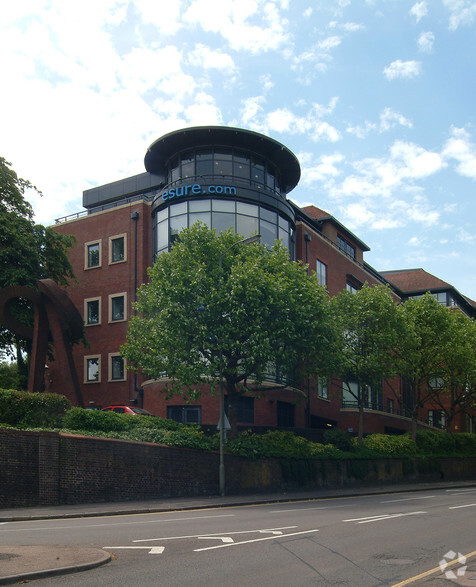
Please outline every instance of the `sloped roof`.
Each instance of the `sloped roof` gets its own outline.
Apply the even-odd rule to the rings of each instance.
[[[302,208],[302,210],[306,213],[312,218],[314,219],[331,218],[331,215],[323,210],[313,205],[309,205]]]
[[[409,292],[428,291],[438,289],[454,289],[452,285],[438,278],[421,268],[415,269],[388,271],[380,271],[380,274],[384,276],[387,280],[395,286],[401,291],[405,293]]]

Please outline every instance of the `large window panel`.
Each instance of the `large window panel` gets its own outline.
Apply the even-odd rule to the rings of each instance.
[[[237,226],[236,230],[238,234],[248,237],[258,233],[259,224],[258,222],[258,218],[254,218],[249,216],[245,216],[238,213],[236,218],[237,222]]]
[[[212,228],[219,232],[223,232],[231,228],[235,231],[235,214],[223,212],[212,212]]]

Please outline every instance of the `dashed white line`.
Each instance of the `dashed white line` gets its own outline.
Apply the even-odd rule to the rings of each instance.
[[[435,496],[430,495],[432,496],[429,496],[406,498],[392,500],[382,501],[379,503],[390,503],[403,502],[407,501],[416,500],[427,499],[435,497]]]
[[[377,516],[372,516],[365,518],[361,518],[342,520],[344,522],[354,522],[360,524],[375,522],[385,520],[414,515],[423,514],[428,513],[423,511],[419,511],[417,512],[413,512],[393,514],[385,514]]]
[[[476,504],[465,504],[467,505],[451,506],[449,507],[450,511],[452,509],[457,509],[471,507],[476,507]]]

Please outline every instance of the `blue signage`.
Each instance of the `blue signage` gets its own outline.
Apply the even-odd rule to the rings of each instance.
[[[213,185],[203,186],[199,184],[192,184],[190,185],[184,185],[168,189],[161,194],[161,196],[164,201],[175,198],[192,195],[227,195],[236,196],[236,187],[219,185]]]

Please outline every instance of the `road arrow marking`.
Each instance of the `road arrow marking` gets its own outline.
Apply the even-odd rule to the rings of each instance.
[[[295,536],[313,533],[320,531],[317,529],[316,529],[286,534],[284,534],[277,536],[270,536],[262,538],[254,539],[238,542],[231,544],[223,544],[215,546],[202,548],[200,549],[195,549],[194,552],[199,552],[228,547],[231,546],[236,546],[275,539],[279,537],[280,538],[294,537]]]
[[[142,549],[149,550],[149,554],[162,554],[166,548],[162,546],[153,546],[155,547],[147,546],[107,546],[102,548],[107,550],[128,549]]]

